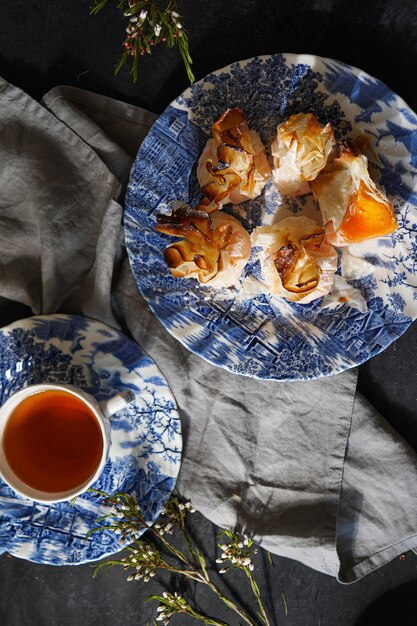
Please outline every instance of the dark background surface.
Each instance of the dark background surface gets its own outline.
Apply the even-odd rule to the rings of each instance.
[[[223,1],[183,0],[181,7],[189,37],[196,79],[232,62],[261,54],[280,52],[309,53],[337,59],[361,68],[387,84],[417,111],[417,4],[415,0],[382,1],[332,0],[237,0]],[[114,68],[120,55],[125,26],[114,1],[97,17],[90,17],[88,0],[2,0],[0,8],[0,75],[37,98],[58,84],[73,85],[138,105],[159,113],[189,85],[178,51],[158,47],[151,56],[140,61],[138,82],[133,86],[127,68],[114,78]],[[274,556],[272,567],[261,550],[257,563],[262,589],[269,601],[273,624],[292,626],[400,626],[417,624],[417,557],[410,552],[351,586],[345,586],[294,561]],[[116,570],[93,579],[91,565],[57,568],[37,565],[4,555],[0,557],[0,624],[9,626],[38,625],[66,626],[82,622],[85,626],[123,624],[144,626],[152,623],[155,605],[143,603],[146,596],[164,590],[154,579],[149,583],[126,582],[125,572]],[[381,354],[360,368],[359,388],[417,451],[417,326],[415,322],[404,336]],[[216,529],[196,513],[191,526],[206,551],[213,556]],[[13,303],[1,302],[0,325],[30,315],[30,311]],[[216,613],[233,626],[237,626],[237,620],[203,594],[198,594],[197,601],[212,614]],[[239,576],[231,576],[231,590],[244,604],[247,598],[241,587]],[[171,623],[177,626],[193,624],[193,619],[174,617]],[[285,593],[289,614],[285,616],[281,594]]]

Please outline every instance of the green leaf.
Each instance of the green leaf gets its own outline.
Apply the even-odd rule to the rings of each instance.
[[[207,581],[208,579],[209,581],[209,576],[208,574],[206,562],[204,556],[198,551],[197,550],[198,559],[199,557],[200,566]]]
[[[90,9],[90,13],[91,15],[95,15],[107,5],[108,0],[96,0],[96,2],[95,6]]]
[[[288,616],[288,608],[284,592],[282,591],[281,590],[281,595],[283,600],[284,606],[284,611],[286,616]]]

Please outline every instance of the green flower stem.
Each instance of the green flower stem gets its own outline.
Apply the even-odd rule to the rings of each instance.
[[[217,621],[207,616],[205,616],[199,613],[193,609],[189,609],[186,613],[194,617],[198,620],[203,621],[206,625],[213,626],[228,626],[226,623]]]
[[[194,566],[181,551],[176,548],[172,545],[165,539],[163,535],[161,535],[151,527],[147,529],[149,533],[154,535],[163,545],[168,551],[179,559],[183,563],[194,568]]]
[[[263,605],[259,588],[253,576],[251,571],[248,567],[244,567],[244,570],[250,582],[252,590],[257,600],[260,612],[260,617],[265,625],[266,626],[270,626],[270,623]]]
[[[184,538],[184,540],[188,548],[190,555],[196,564],[196,566],[198,562],[197,560],[197,556],[192,544],[191,540],[185,528],[181,528],[180,530]]]
[[[225,604],[231,609],[235,612],[250,626],[257,626],[250,618],[245,611],[241,610],[235,603],[222,593],[218,587],[213,583],[209,581],[198,572],[198,581],[207,585],[217,596]]]
[[[187,565],[190,569],[182,570],[169,566],[170,571],[179,573],[187,576],[198,582],[206,584],[218,597],[224,603],[235,612],[250,626],[256,626],[247,614],[242,610],[231,600],[225,596],[215,584],[211,582],[205,574],[201,574],[196,565],[190,562],[182,552],[170,544],[167,540],[151,527],[149,531],[159,539],[166,549],[176,556],[180,561]],[[262,607],[263,614],[265,614],[266,621],[263,620],[266,626],[270,626],[261,602],[259,589],[256,584],[251,574],[250,570],[248,570],[250,575],[251,585],[252,581],[256,585],[257,593],[257,601]],[[182,534],[186,534],[190,542],[188,535],[185,530],[181,528]]]
[[[212,591],[230,608],[235,612],[250,626],[257,626],[250,618],[246,613],[246,612],[238,608],[238,607],[235,603],[225,596],[222,593],[216,586],[214,583],[208,582],[203,579],[202,582],[205,582]]]
[[[111,561],[106,561],[98,564],[98,565],[94,567],[94,571],[93,575],[94,579],[99,573],[104,568],[108,570],[114,565],[123,566],[125,565],[125,563],[119,560],[109,560]]]
[[[180,526],[179,529],[183,536],[185,542],[188,548],[191,558],[192,558],[197,569],[201,566],[203,573],[206,580],[209,581],[209,577],[208,575],[206,563],[204,557],[199,550],[194,548],[193,544],[188,532],[184,526]]]

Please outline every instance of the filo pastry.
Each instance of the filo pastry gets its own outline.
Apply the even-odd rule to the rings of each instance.
[[[342,143],[339,147],[339,154],[311,184],[312,191],[319,205],[325,227],[327,241],[336,246],[342,246],[384,236],[394,232],[398,225],[394,212],[393,207],[381,189],[378,189],[368,172],[368,161],[365,155],[361,154],[353,147]]]
[[[206,197],[204,203],[208,212],[219,208],[228,203],[238,204],[244,201],[256,198],[262,191],[266,183],[271,176],[271,169],[267,159],[264,146],[257,132],[249,129],[242,110],[238,108],[228,109],[212,126],[213,138],[209,139],[199,159],[197,170],[197,177],[203,193]]]
[[[259,255],[263,277],[271,294],[281,296],[290,301],[304,304],[326,295],[330,291],[337,266],[337,254],[334,248],[326,242],[324,229],[313,220],[303,216],[286,218],[270,226],[259,226],[253,232],[251,238],[253,246],[260,246],[261,250]]]
[[[218,288],[234,286],[238,281],[251,253],[251,247],[250,236],[239,221],[226,213],[217,211],[210,214],[198,208],[192,208],[186,205],[174,209],[171,216],[159,215],[156,230],[165,234],[180,237],[181,241],[169,245],[164,252],[164,258],[173,277],[194,278],[201,284]]]
[[[313,180],[325,166],[336,144],[333,131],[329,123],[323,126],[312,113],[300,113],[292,115],[287,121],[278,125],[276,136],[271,146],[271,152],[273,159],[272,175],[274,184],[281,194],[293,197],[303,195],[310,192],[309,182]]]

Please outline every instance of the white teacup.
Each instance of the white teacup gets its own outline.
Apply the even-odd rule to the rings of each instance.
[[[32,500],[49,504],[69,500],[85,492],[99,477],[107,461],[110,442],[110,429],[109,418],[135,399],[131,391],[125,391],[100,404],[92,396],[80,389],[70,385],[46,383],[28,386],[13,394],[0,408],[0,477],[17,493]]]

